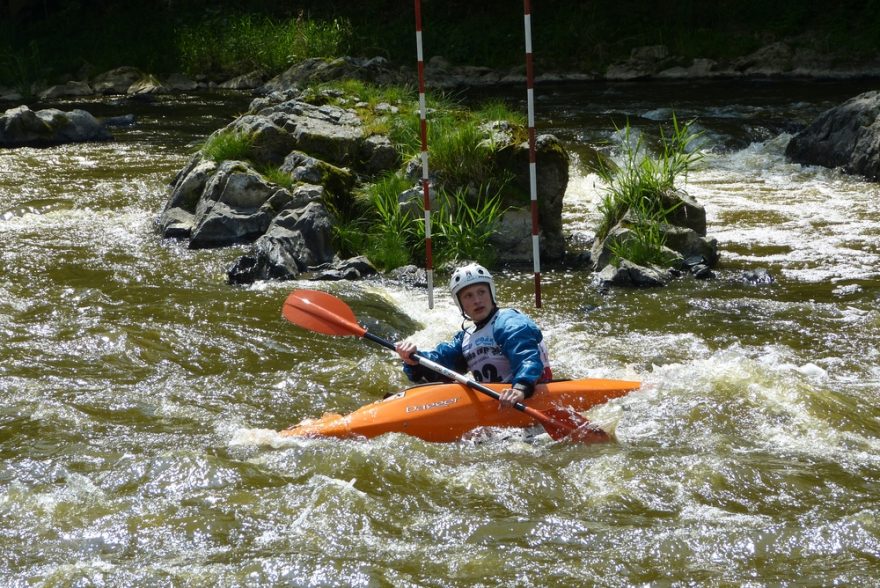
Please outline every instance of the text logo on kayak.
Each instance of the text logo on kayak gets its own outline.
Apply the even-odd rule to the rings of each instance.
[[[444,407],[458,402],[459,398],[457,397],[453,397],[447,399],[435,401],[427,404],[407,406],[405,412],[408,413],[416,412]]]

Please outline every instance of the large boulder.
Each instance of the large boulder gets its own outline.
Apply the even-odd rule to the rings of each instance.
[[[569,181],[569,155],[556,137],[548,134],[536,137],[536,183],[540,238],[540,251],[542,258],[548,261],[558,261],[564,257],[566,242],[563,232],[562,219],[563,198]],[[518,143],[501,148],[497,153],[498,165],[513,176],[512,198],[504,200],[501,205],[508,209],[502,217],[499,229],[489,241],[496,247],[500,262],[528,262],[532,256],[532,230],[529,149],[528,143]]]
[[[330,263],[335,255],[331,242],[332,234],[332,221],[327,210],[319,200],[314,200],[301,207],[286,209],[277,215],[268,229],[253,245],[251,252],[239,258],[228,272],[228,281],[241,284],[267,279],[295,279],[304,271]]]
[[[193,249],[226,246],[242,242],[250,242],[264,234],[277,214],[291,203],[293,198],[289,191],[267,181],[251,167],[243,162],[225,161],[219,167],[216,172],[207,182],[194,212],[193,227],[189,245]]]
[[[711,277],[711,268],[717,264],[719,255],[717,239],[706,237],[706,216],[704,208],[684,191],[674,189],[660,195],[659,201],[667,213],[663,222],[653,219],[641,219],[630,210],[623,217],[603,238],[593,240],[590,258],[593,270],[599,272],[599,280],[603,287],[612,286],[662,286],[676,275],[667,268],[682,268],[699,278]],[[641,266],[628,259],[617,259],[616,252],[638,249],[639,231],[646,231],[647,225],[657,232],[657,238],[662,240],[661,256],[667,269],[650,266]]]
[[[875,181],[880,180],[880,91],[871,91],[859,95],[838,106],[825,111],[807,127],[792,137],[786,149],[786,156],[794,162],[811,165],[818,165],[833,168],[840,168],[847,173],[863,175]]]

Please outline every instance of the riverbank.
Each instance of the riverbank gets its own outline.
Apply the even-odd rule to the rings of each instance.
[[[610,64],[605,71],[536,71],[535,84],[596,81],[721,80],[827,80],[880,79],[880,55],[857,58],[837,57],[798,47],[796,43],[780,41],[763,46],[749,54],[732,59],[690,58],[672,53],[666,45],[635,47],[627,58]],[[33,86],[31,101],[97,95],[126,95],[144,98],[150,95],[206,90],[254,90],[264,94],[290,85],[333,80],[348,77],[361,78],[364,70],[373,82],[413,85],[417,82],[415,64],[399,65],[381,57],[365,58],[307,58],[274,77],[261,69],[224,79],[209,79],[206,75],[190,76],[179,73],[164,76],[128,65],[95,75],[48,86]],[[426,83],[429,89],[445,91],[466,88],[526,84],[525,65],[500,68],[453,64],[443,56],[433,56],[425,62]],[[0,102],[15,103],[28,99],[14,88],[0,86]]]

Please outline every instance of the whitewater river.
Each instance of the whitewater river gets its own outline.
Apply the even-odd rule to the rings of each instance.
[[[117,142],[0,151],[0,585],[5,586],[770,586],[879,586],[880,559],[880,183],[786,162],[783,151],[792,132],[822,111],[872,86],[854,83],[633,84],[538,87],[538,125],[559,135],[574,155],[564,220],[575,244],[592,235],[602,186],[579,163],[580,146],[616,143],[615,123],[652,135],[674,110],[680,121],[697,117],[708,153],[682,186],[706,207],[710,234],[720,242],[721,260],[712,280],[683,278],[663,289],[599,291],[587,271],[544,268],[543,308],[534,310],[529,269],[498,272],[501,300],[531,313],[547,334],[556,376],[640,379],[642,390],[591,411],[588,416],[613,431],[614,443],[587,446],[555,443],[547,437],[490,432],[475,440],[440,445],[392,434],[372,440],[282,440],[273,431],[327,411],[347,412],[406,384],[394,356],[367,341],[308,333],[284,321],[279,313],[286,294],[296,287],[322,288],[344,299],[363,323],[385,338],[412,337],[425,346],[451,335],[460,325],[444,287],[437,288],[435,309],[428,310],[426,293],[380,279],[357,283],[267,282],[244,288],[225,285],[225,270],[245,249],[194,251],[156,234],[154,220],[167,199],[167,185],[200,140],[247,108],[247,96],[191,96],[151,104],[71,103],[101,116],[136,113],[139,124],[115,131]],[[743,274],[765,269],[773,283],[748,283]],[[525,91],[515,87],[506,94],[520,106]]]

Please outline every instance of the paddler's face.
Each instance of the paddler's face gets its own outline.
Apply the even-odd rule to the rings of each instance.
[[[459,292],[459,299],[465,314],[473,321],[478,322],[485,319],[491,312],[494,307],[489,286],[487,284],[479,283],[467,287]]]

